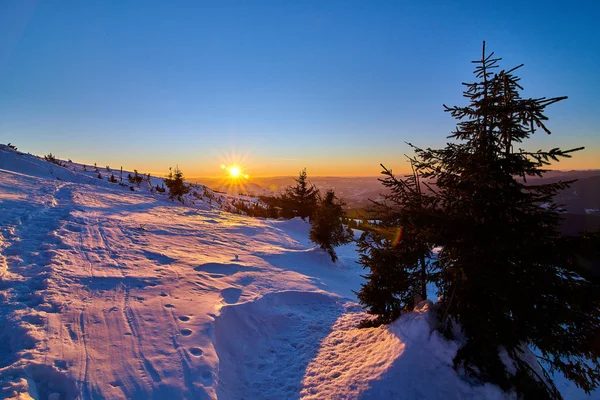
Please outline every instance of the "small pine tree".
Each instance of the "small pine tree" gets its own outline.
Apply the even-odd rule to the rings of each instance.
[[[410,286],[409,281],[408,270],[401,261],[404,257],[400,253],[401,249],[407,249],[406,244],[399,248],[389,234],[384,234],[379,230],[374,232],[364,233],[358,243],[360,256],[359,261],[364,267],[368,267],[369,273],[364,276],[366,282],[357,294],[360,303],[367,307],[368,314],[376,315],[376,319],[362,321],[361,326],[366,327],[377,326],[383,323],[389,323],[398,318],[403,310],[409,310],[413,302],[413,292],[414,286]]]
[[[429,276],[432,241],[432,234],[426,227],[432,227],[432,219],[436,214],[435,200],[422,192],[422,183],[416,170],[402,179],[397,178],[382,165],[385,178],[380,180],[385,187],[389,189],[389,194],[384,195],[384,202],[375,202],[376,208],[382,219],[378,226],[363,235],[359,241],[360,264],[370,271],[365,277],[368,283],[363,284],[358,296],[359,301],[368,308],[370,313],[378,316],[374,321],[364,321],[363,325],[371,326],[390,322],[399,316],[401,311],[412,311],[416,302],[427,299],[427,282],[434,279]]]
[[[100,174],[102,173],[98,173],[98,177],[97,175],[98,179],[103,179],[102,175]]]
[[[169,190],[169,198],[172,200],[176,199],[183,203],[184,201],[183,196],[191,190],[189,186],[185,184],[184,179],[183,173],[177,166],[174,171],[170,171],[169,176],[164,180],[165,184]]]
[[[113,175],[115,174],[111,174],[111,177],[109,178],[109,182],[113,183],[117,183],[117,180],[115,176]]]
[[[58,159],[51,153],[47,154],[49,155],[44,156],[44,159],[47,161],[51,163],[62,167],[66,167],[67,166],[66,163],[63,162]]]
[[[298,214],[298,205],[291,193],[291,191],[288,187],[288,189],[275,198],[275,202],[279,208],[279,213],[281,217],[288,219],[295,218]]]
[[[343,206],[345,203],[337,198],[333,190],[327,190],[324,198],[320,199],[311,220],[311,228],[309,234],[310,240],[328,252],[334,263],[338,258],[335,252],[334,247],[351,242],[353,238],[353,234],[350,228],[342,224],[342,219],[344,216]]]
[[[299,177],[295,179],[296,185],[288,188],[285,194],[285,203],[294,208],[295,215],[300,216],[304,221],[307,217],[310,218],[315,209],[317,202],[318,191],[314,186],[310,184],[307,177],[306,168],[299,172]]]
[[[143,176],[139,175],[137,170],[135,169],[134,168],[134,172],[133,183],[135,183],[139,188],[143,180]]]

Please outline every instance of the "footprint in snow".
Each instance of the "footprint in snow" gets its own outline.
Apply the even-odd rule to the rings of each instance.
[[[179,332],[184,336],[190,336],[192,334],[192,330],[190,329],[184,328],[186,329],[183,329]]]
[[[196,347],[192,347],[194,348],[190,348],[190,350],[189,350],[191,354],[198,357],[202,355],[203,353],[203,352],[200,348]]]
[[[175,306],[171,304],[165,304],[164,307],[167,308],[174,308]]]
[[[186,322],[190,320],[190,317],[186,316],[179,316],[179,320],[183,322]]]
[[[55,360],[54,365],[57,369],[62,370],[67,370],[68,368],[67,362],[64,360]]]
[[[221,290],[221,295],[226,304],[230,304],[237,303],[242,293],[242,289],[236,288],[231,287],[233,288],[228,288]]]
[[[250,276],[244,276],[237,280],[236,284],[237,283],[242,286],[247,286],[255,281],[254,277]]]

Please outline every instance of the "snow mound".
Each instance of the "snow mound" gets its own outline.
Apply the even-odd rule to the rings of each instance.
[[[392,399],[396,398],[419,399],[481,399],[498,400],[506,398],[504,393],[494,385],[473,386],[464,381],[452,367],[452,360],[459,347],[458,343],[446,340],[435,328],[431,301],[424,301],[414,312],[406,314],[389,326],[359,329],[358,323],[367,316],[356,303],[349,302],[341,303],[339,298],[324,293],[287,291],[268,294],[255,301],[222,307],[220,316],[215,323],[215,350],[220,361],[216,394],[219,398],[278,399],[299,397],[305,399]]]
[[[57,160],[61,165],[49,162],[43,158],[13,150],[6,145],[0,144],[0,171],[9,172],[14,174],[51,180],[57,180],[71,183],[88,184],[96,186],[112,187],[121,192],[142,192],[139,194],[149,194],[164,201],[168,201],[166,193],[157,192],[154,187],[164,185],[164,178],[150,176],[148,181],[145,174],[140,175],[145,179],[138,185],[132,184],[127,180],[128,175],[134,175],[135,171],[123,171],[123,182],[120,181],[120,170],[113,170],[106,167],[98,167],[62,160]],[[200,210],[206,210],[217,209],[229,212],[244,214],[237,207],[238,205],[246,207],[258,206],[267,207],[258,198],[220,193],[216,192],[201,184],[189,184],[191,190],[182,200],[183,205]],[[114,175],[118,182],[109,182],[110,175]]]
[[[472,386],[461,379],[452,367],[452,360],[459,347],[457,343],[444,339],[434,327],[430,301],[425,301],[413,312],[404,315],[389,326],[358,329],[357,324],[368,315],[360,312],[347,313],[341,316],[334,324],[329,335],[320,344],[320,348],[316,356],[307,367],[299,397],[309,399],[347,399],[351,398],[372,399],[483,399],[498,400],[506,398],[504,394],[498,387],[492,385]]]
[[[215,323],[215,349],[220,360],[217,393],[217,397],[225,399],[280,399],[297,397],[301,387],[305,369],[319,349],[319,343],[330,333],[333,322],[344,312],[344,308],[337,298],[325,293],[286,291],[268,294],[255,301],[236,305],[222,307],[220,316]]]

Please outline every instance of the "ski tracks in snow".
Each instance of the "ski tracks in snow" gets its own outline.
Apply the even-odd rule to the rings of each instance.
[[[51,268],[56,261],[60,250],[64,245],[58,231],[69,218],[72,206],[72,198],[73,184],[55,181],[51,185],[39,179],[28,177],[22,180],[23,187],[18,188],[28,195],[20,201],[15,213],[2,221],[2,227],[5,232],[9,232],[3,251],[3,257],[6,267],[2,276],[3,302],[0,313],[0,322],[2,329],[0,340],[0,394],[8,395],[14,386],[18,389],[19,385],[34,386],[28,389],[42,396],[49,390],[61,390],[65,393],[73,393],[72,382],[61,372],[44,366],[25,362],[45,352],[48,344],[44,340],[48,331],[48,315],[59,312],[62,305],[54,301],[52,287],[63,279]],[[24,371],[29,379],[30,384],[10,382],[12,375],[23,375]]]
[[[292,257],[298,272],[270,263],[265,254],[303,250],[305,246],[278,228],[290,225],[279,221],[252,220],[217,212],[190,213],[189,209],[159,202],[155,198],[116,187],[99,187],[84,183],[69,183],[20,175],[15,181],[15,190],[6,189],[10,174],[0,175],[0,206],[12,211],[12,215],[0,214],[0,249],[6,265],[1,282],[4,305],[0,310],[0,398],[27,391],[41,400],[56,392],[62,399],[176,399],[238,398],[252,385],[251,393],[288,396],[300,390],[304,370],[317,351],[319,342],[342,311],[337,299],[321,292],[304,269],[312,270],[313,261],[320,267],[320,257]],[[243,365],[236,366],[237,351],[243,351]],[[257,369],[257,382],[245,372]],[[298,230],[307,228],[298,222]],[[257,351],[245,351],[257,345]]]

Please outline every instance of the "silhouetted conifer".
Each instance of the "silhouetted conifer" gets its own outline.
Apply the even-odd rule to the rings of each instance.
[[[139,188],[144,178],[142,177],[144,176],[139,175],[137,170],[135,168],[134,170],[133,183],[135,183]]]
[[[438,221],[434,230],[426,220],[421,227],[431,235],[426,242],[443,240],[443,247],[438,256],[441,328],[450,336],[455,326],[460,326],[466,342],[455,357],[455,364],[481,380],[495,383],[506,389],[514,389],[522,398],[562,398],[545,372],[531,361],[531,348],[550,370],[558,370],[587,392],[598,386],[600,378],[600,365],[596,351],[590,344],[600,329],[600,302],[597,295],[598,285],[578,273],[575,250],[557,230],[561,216],[552,198],[572,182],[526,185],[527,178],[542,175],[547,165],[580,149],[537,151],[514,148],[538,130],[547,133],[545,107],[567,98],[521,98],[519,78],[513,74],[520,67],[494,72],[499,59],[485,53],[485,43],[482,58],[476,62],[476,82],[466,84],[465,96],[470,103],[462,107],[444,107],[460,123],[444,149],[415,149],[414,165],[418,173],[435,185],[434,196],[443,219]],[[505,353],[513,362],[516,373],[509,372],[499,353]]]
[[[380,180],[385,187],[389,189],[389,194],[384,195],[384,201],[375,202],[378,213],[382,219],[379,224],[363,234],[358,244],[360,256],[359,262],[370,272],[365,276],[367,280],[358,294],[359,301],[368,308],[370,313],[378,316],[374,321],[363,320],[363,325],[371,326],[390,322],[399,316],[401,311],[411,311],[416,303],[427,298],[427,282],[434,279],[428,275],[431,271],[430,261],[431,251],[434,241],[431,230],[436,213],[435,208],[435,198],[423,194],[423,185],[416,170],[402,179],[397,178],[382,165],[385,178]]]
[[[331,257],[332,261],[336,261],[338,257],[334,249],[337,246],[351,242],[353,238],[353,234],[350,228],[342,224],[342,219],[344,216],[344,212],[343,208],[344,202],[336,197],[333,190],[327,190],[325,196],[319,200],[311,221],[311,228],[309,234],[311,241],[320,246],[320,248],[327,251]]]
[[[174,171],[170,171],[168,176],[165,180],[165,184],[169,190],[169,198],[172,200],[176,198],[183,204],[184,200],[183,196],[190,191],[190,187],[184,183],[184,177],[182,172],[177,166]]]
[[[267,210],[266,213],[268,218],[277,218],[278,216],[278,211],[276,207],[274,205],[270,204],[267,206]]]
[[[285,207],[292,207],[296,216],[300,216],[304,220],[308,217],[310,218],[316,207],[318,191],[314,186],[309,183],[305,168],[299,173],[299,177],[295,179],[296,185],[288,188],[284,196],[282,196],[283,203]]]

